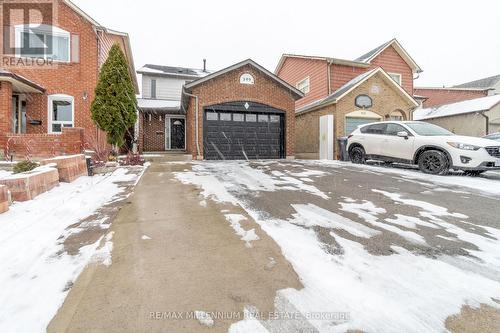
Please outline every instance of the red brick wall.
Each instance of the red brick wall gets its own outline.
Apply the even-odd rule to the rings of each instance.
[[[286,58],[279,72],[277,75],[295,88],[300,81],[309,76],[310,80],[310,92],[303,98],[296,102],[296,108],[299,108],[312,102],[325,97],[328,95],[327,60],[306,59],[289,57],[291,58]]]
[[[402,86],[411,96],[413,89],[413,75],[411,67],[406,63],[403,59],[392,46],[387,48],[371,61],[372,68],[381,67],[387,72],[391,73],[395,73],[402,74]]]
[[[142,113],[139,115],[142,119],[142,125],[143,127],[141,132],[139,132],[143,134],[143,146],[145,151],[165,151],[165,119],[162,115],[160,121],[160,115],[151,114],[151,121],[148,114]]]
[[[4,147],[6,139],[5,134],[11,131],[12,125],[12,86],[10,82],[0,82],[0,148]]]
[[[5,152],[6,156],[14,155],[14,159],[23,159],[28,156],[40,158],[41,157],[51,157],[61,155],[69,155],[81,153],[84,147],[84,129],[80,128],[63,128],[62,133],[60,134],[27,134],[21,135],[7,134],[7,140]]]
[[[286,112],[285,120],[286,124],[286,156],[294,156],[295,118],[295,99],[291,92],[286,89],[275,81],[260,72],[251,66],[248,65],[227,73],[204,83],[193,89],[193,94],[199,96],[199,138],[200,154],[203,154],[203,108],[207,106],[234,101],[247,101],[261,103],[282,110]],[[187,129],[187,151],[196,159],[195,124],[195,99],[191,97],[186,117]],[[244,85],[239,83],[239,79],[242,73],[249,73],[255,77],[255,85]]]
[[[487,91],[456,90],[456,89],[451,90],[447,89],[436,89],[414,88],[414,94],[416,95],[423,96],[428,98],[423,104],[424,107],[430,107],[439,105],[453,103],[473,99],[487,96],[488,95]]]
[[[99,69],[106,58],[113,43],[117,42],[124,50],[124,42],[123,37],[105,33],[96,34],[92,25],[85,19],[75,12],[62,1],[54,0],[55,9],[53,25],[69,32],[73,35],[79,35],[80,53],[79,62],[61,63],[55,62],[51,65],[41,66],[7,66],[1,65],[12,72],[23,76],[45,88],[46,94],[27,94],[27,120],[41,120],[43,125],[27,125],[27,134],[48,134],[48,95],[55,94],[66,94],[74,97],[74,126],[85,129],[85,135],[95,141],[99,141],[100,146],[105,144],[105,134],[97,129],[91,118],[90,107],[94,97],[94,91],[98,79]],[[22,24],[23,20],[20,16],[10,21],[16,24]],[[4,58],[3,50],[0,40],[1,57]],[[20,0],[19,3],[25,2]]]

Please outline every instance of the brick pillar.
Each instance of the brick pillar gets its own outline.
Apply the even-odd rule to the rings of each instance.
[[[12,83],[4,81],[0,81],[0,149],[2,152],[5,148],[6,142],[6,135],[11,132],[12,128]]]

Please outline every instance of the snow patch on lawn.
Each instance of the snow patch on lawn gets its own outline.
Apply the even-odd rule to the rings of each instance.
[[[45,331],[47,325],[63,302],[72,284],[97,251],[106,265],[111,263],[110,252],[112,248],[111,233],[106,237],[102,252],[98,248],[101,241],[82,247],[77,255],[69,255],[64,248],[64,241],[71,233],[67,228],[92,214],[103,205],[117,198],[124,189],[116,182],[132,182],[139,176],[129,173],[121,168],[110,174],[91,177],[81,177],[72,183],[63,183],[50,191],[40,195],[31,201],[14,203],[8,212],[0,215],[0,304],[7,304],[0,313],[0,332],[38,332]]]
[[[208,312],[202,311],[195,311],[194,313],[195,317],[200,323],[201,324],[210,327],[214,325],[214,321],[210,314]]]
[[[104,265],[109,267],[112,263],[112,256],[113,244],[112,239],[114,235],[114,231],[109,233],[104,237],[105,244],[102,247],[97,249],[92,257],[92,262],[97,263],[101,263]],[[99,241],[96,243],[98,244],[101,242]]]
[[[3,179],[8,177],[12,175],[12,172],[4,170],[0,170],[0,179]]]

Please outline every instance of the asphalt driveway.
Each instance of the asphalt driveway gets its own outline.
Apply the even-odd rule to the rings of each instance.
[[[283,161],[165,163],[154,163],[143,177],[129,203],[118,215],[113,224],[114,238],[113,263],[110,267],[90,266],[78,280],[48,331],[105,331],[192,332],[196,331],[239,332],[416,332],[449,330],[453,332],[491,332],[500,330],[500,240],[500,174],[492,173],[476,179],[458,176],[442,177],[427,176],[412,170],[353,165],[336,162]],[[181,317],[172,319],[171,312],[178,312]]]

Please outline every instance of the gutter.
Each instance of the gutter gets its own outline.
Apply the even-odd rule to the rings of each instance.
[[[189,93],[184,90],[185,91],[183,93],[187,96],[194,98],[195,98],[195,135],[197,159],[201,159],[199,141],[199,131],[198,127],[199,119],[198,121],[199,115],[199,96],[195,95]]]
[[[484,117],[486,121],[486,125],[485,127],[486,131],[486,135],[490,134],[489,131],[489,125],[490,119],[489,121],[489,116],[488,116],[484,113],[487,111],[483,111],[479,113]]]
[[[332,94],[331,93],[331,66],[333,63],[333,59],[329,59],[328,61],[327,59],[327,71],[328,89],[328,95]]]

